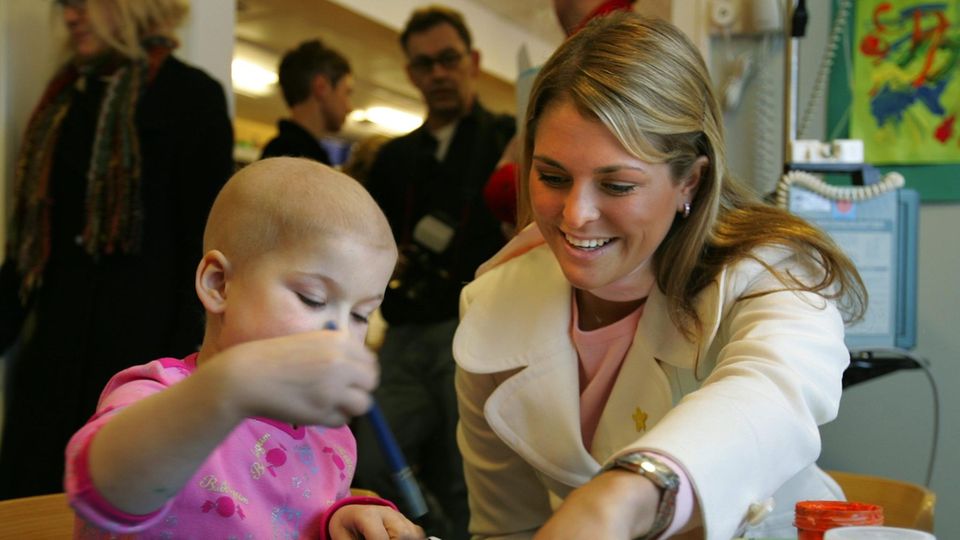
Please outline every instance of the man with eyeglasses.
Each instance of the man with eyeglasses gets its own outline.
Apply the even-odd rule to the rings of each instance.
[[[428,114],[421,128],[384,144],[372,166],[367,186],[389,219],[402,255],[381,310],[388,326],[380,352],[381,384],[375,395],[426,493],[431,512],[422,524],[428,533],[447,539],[467,538],[468,512],[461,460],[455,437],[457,420],[452,341],[457,322],[459,293],[463,284],[471,280],[478,265],[493,255],[505,243],[499,222],[483,203],[482,188],[515,130],[514,117],[490,113],[477,101],[476,84],[479,74],[480,53],[472,47],[471,35],[458,11],[433,5],[414,11],[399,39],[407,59],[406,71],[411,82],[422,94]],[[373,489],[394,501],[396,493],[369,426],[362,419],[356,429],[359,453],[356,486]]]

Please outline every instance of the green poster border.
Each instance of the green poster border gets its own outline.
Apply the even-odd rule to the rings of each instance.
[[[946,165],[890,165],[876,167],[883,173],[895,171],[902,173],[906,181],[906,187],[916,190],[919,194],[922,202],[960,202],[960,164],[948,164]],[[852,94],[847,85],[847,66],[843,58],[843,51],[838,50],[830,75],[826,107],[827,119],[826,129],[828,134],[832,132],[852,100]],[[853,19],[855,15],[857,0],[854,0],[849,17],[847,30],[844,37],[850,46],[849,50],[853,50]],[[849,119],[846,124],[836,131],[835,139],[849,137]],[[836,14],[838,7],[838,0],[832,0],[832,14]],[[829,20],[834,20],[832,15]]]

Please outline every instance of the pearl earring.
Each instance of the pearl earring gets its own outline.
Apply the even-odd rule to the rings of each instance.
[[[682,215],[683,218],[687,218],[690,214],[691,210],[691,205],[689,202],[685,202],[683,206],[683,210]]]

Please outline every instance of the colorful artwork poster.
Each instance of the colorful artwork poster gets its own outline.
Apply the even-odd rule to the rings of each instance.
[[[960,0],[944,0],[937,2],[914,0],[857,0],[855,17],[853,97],[850,131],[852,137],[864,140],[866,162],[874,164],[927,164],[960,163],[960,73]]]

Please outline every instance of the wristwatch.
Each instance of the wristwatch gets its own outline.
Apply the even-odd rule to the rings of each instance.
[[[675,471],[658,459],[646,453],[640,452],[634,452],[619,456],[602,468],[599,474],[615,468],[627,470],[642,475],[656,485],[662,491],[654,522],[649,532],[640,538],[640,540],[652,539],[664,531],[670,524],[673,519],[677,493],[679,489],[679,478]]]

